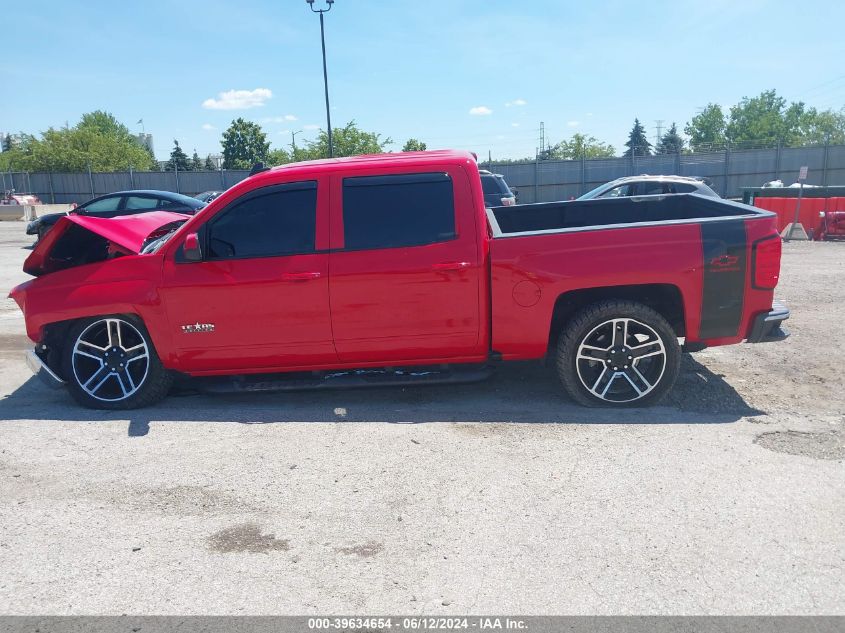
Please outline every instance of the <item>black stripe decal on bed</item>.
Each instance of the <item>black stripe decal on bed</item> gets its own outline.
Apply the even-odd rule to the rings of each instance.
[[[740,325],[744,295],[747,264],[746,251],[747,238],[744,220],[732,220],[700,223],[703,252],[703,279],[700,339],[736,336]]]

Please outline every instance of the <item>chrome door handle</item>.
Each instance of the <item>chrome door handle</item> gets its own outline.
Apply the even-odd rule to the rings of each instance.
[[[452,271],[463,270],[471,267],[471,263],[463,261],[461,262],[451,262],[435,264],[433,267],[434,270],[439,271]]]
[[[285,281],[304,281],[316,279],[320,278],[323,274],[320,272],[315,272],[289,272],[281,274],[281,279]]]

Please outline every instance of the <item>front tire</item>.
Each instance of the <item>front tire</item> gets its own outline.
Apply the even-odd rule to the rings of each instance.
[[[62,367],[71,394],[78,403],[89,408],[116,410],[138,408],[151,405],[165,397],[170,389],[173,379],[172,374],[162,366],[148,333],[142,322],[137,317],[118,315],[85,319],[76,323],[68,333],[68,343],[62,353]]]
[[[635,302],[618,300],[602,302],[588,306],[576,314],[567,324],[559,339],[557,349],[557,371],[562,384],[568,395],[580,405],[595,407],[639,407],[653,405],[663,398],[673,386],[679,372],[681,353],[676,334],[665,318],[651,308]]]

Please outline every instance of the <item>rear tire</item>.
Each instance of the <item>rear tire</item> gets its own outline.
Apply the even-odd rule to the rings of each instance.
[[[673,386],[679,372],[681,353],[676,334],[665,318],[651,308],[637,302],[618,300],[593,304],[579,311],[566,325],[558,340],[556,364],[560,380],[568,395],[580,405],[594,407],[640,407],[653,405],[663,398]]]
[[[113,410],[133,409],[148,406],[164,398],[170,390],[173,380],[172,374],[162,366],[148,333],[140,319],[130,315],[116,315],[82,319],[70,328],[67,339],[68,343],[62,351],[62,368],[71,394],[78,403],[89,408]]]

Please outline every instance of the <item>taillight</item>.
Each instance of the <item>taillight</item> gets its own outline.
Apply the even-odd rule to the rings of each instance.
[[[782,239],[778,236],[772,236],[758,241],[753,246],[753,287],[760,289],[773,289],[778,285],[780,266],[782,247]]]
[[[516,202],[514,197],[503,197],[501,198],[502,206],[515,206]]]

